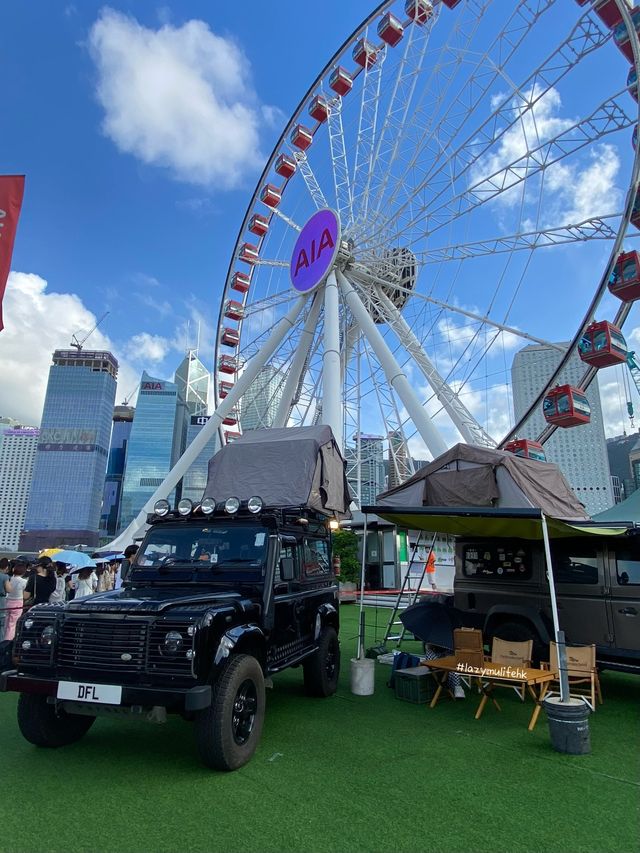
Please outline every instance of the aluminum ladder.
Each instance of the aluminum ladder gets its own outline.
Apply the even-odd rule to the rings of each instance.
[[[402,642],[406,633],[406,629],[401,620],[396,618],[400,610],[405,608],[401,607],[402,598],[410,582],[410,573],[422,536],[422,530],[416,541],[411,555],[411,559],[400,590],[397,597],[391,616],[389,620],[382,644],[386,645],[387,641],[392,641],[396,643],[396,648],[400,648]],[[437,535],[438,534],[434,532],[425,564],[424,562],[423,570],[410,602],[409,606],[415,604],[418,598],[426,572],[429,559],[433,551]],[[402,630],[397,634],[392,634],[392,631],[400,625]]]

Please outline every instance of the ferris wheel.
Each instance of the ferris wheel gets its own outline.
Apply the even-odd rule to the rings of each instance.
[[[216,341],[216,409],[200,439],[149,502],[173,484],[216,428],[225,442],[239,435],[250,413],[253,428],[328,423],[344,449],[366,434],[388,440],[397,480],[411,474],[411,456],[438,455],[458,440],[496,448],[522,432],[532,411],[540,406],[597,313],[621,329],[633,303],[614,298],[607,287],[619,256],[632,253],[640,207],[634,207],[639,170],[635,129],[638,122],[636,13],[625,0],[386,0],[371,12],[316,76],[285,127],[250,198],[224,282]],[[525,417],[513,422],[511,364],[515,350],[530,344],[558,349],[558,371],[537,389]],[[598,367],[587,364],[580,389],[585,390]],[[550,421],[544,440],[557,425]]]

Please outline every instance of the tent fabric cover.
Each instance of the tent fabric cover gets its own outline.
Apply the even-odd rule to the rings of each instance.
[[[593,517],[594,521],[610,522],[615,523],[619,522],[640,523],[640,490],[636,490],[623,501],[598,514]]]
[[[459,443],[420,470],[404,483],[379,495],[377,505],[395,507],[422,506],[491,506],[501,508],[540,508],[547,516],[576,520],[584,520],[589,518],[583,506],[577,499],[557,466],[553,464],[520,457],[508,452]]]
[[[266,506],[290,507],[303,506],[328,516],[343,518],[350,517],[349,507],[351,499],[345,471],[345,464],[329,426],[318,425],[308,427],[278,428],[249,431],[217,452],[209,461],[207,486],[203,495],[221,501],[233,495],[243,501],[253,496],[261,496]]]

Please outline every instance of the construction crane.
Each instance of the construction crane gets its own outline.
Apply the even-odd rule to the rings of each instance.
[[[107,316],[111,312],[106,311],[97,321],[93,327],[80,339],[78,339],[77,335],[73,333],[72,340],[69,345],[75,348],[80,352],[83,348],[83,345],[89,337],[98,327]]]
[[[626,361],[629,373],[634,382],[636,388],[640,395],[640,366],[635,358],[635,351],[628,351],[626,357]],[[634,409],[631,397],[630,387],[625,389],[627,398],[627,412],[631,422],[631,427],[634,428]],[[625,381],[625,386],[628,384]]]

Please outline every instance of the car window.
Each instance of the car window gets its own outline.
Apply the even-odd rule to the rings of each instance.
[[[477,545],[467,546],[463,549],[463,572],[466,577],[474,577],[491,580],[508,581],[526,580],[531,578],[531,552],[526,543],[505,541],[498,545],[481,543]]]
[[[640,585],[640,558],[629,549],[621,550],[619,548],[616,552],[616,573],[618,585]]]
[[[586,544],[577,545],[570,543],[555,543],[552,547],[552,555],[554,578],[557,583],[570,584],[598,584],[598,568],[599,564],[598,549],[596,545]]]
[[[303,550],[303,570],[306,577],[313,577],[329,574],[330,570],[328,550],[328,545],[326,540],[305,539]]]

